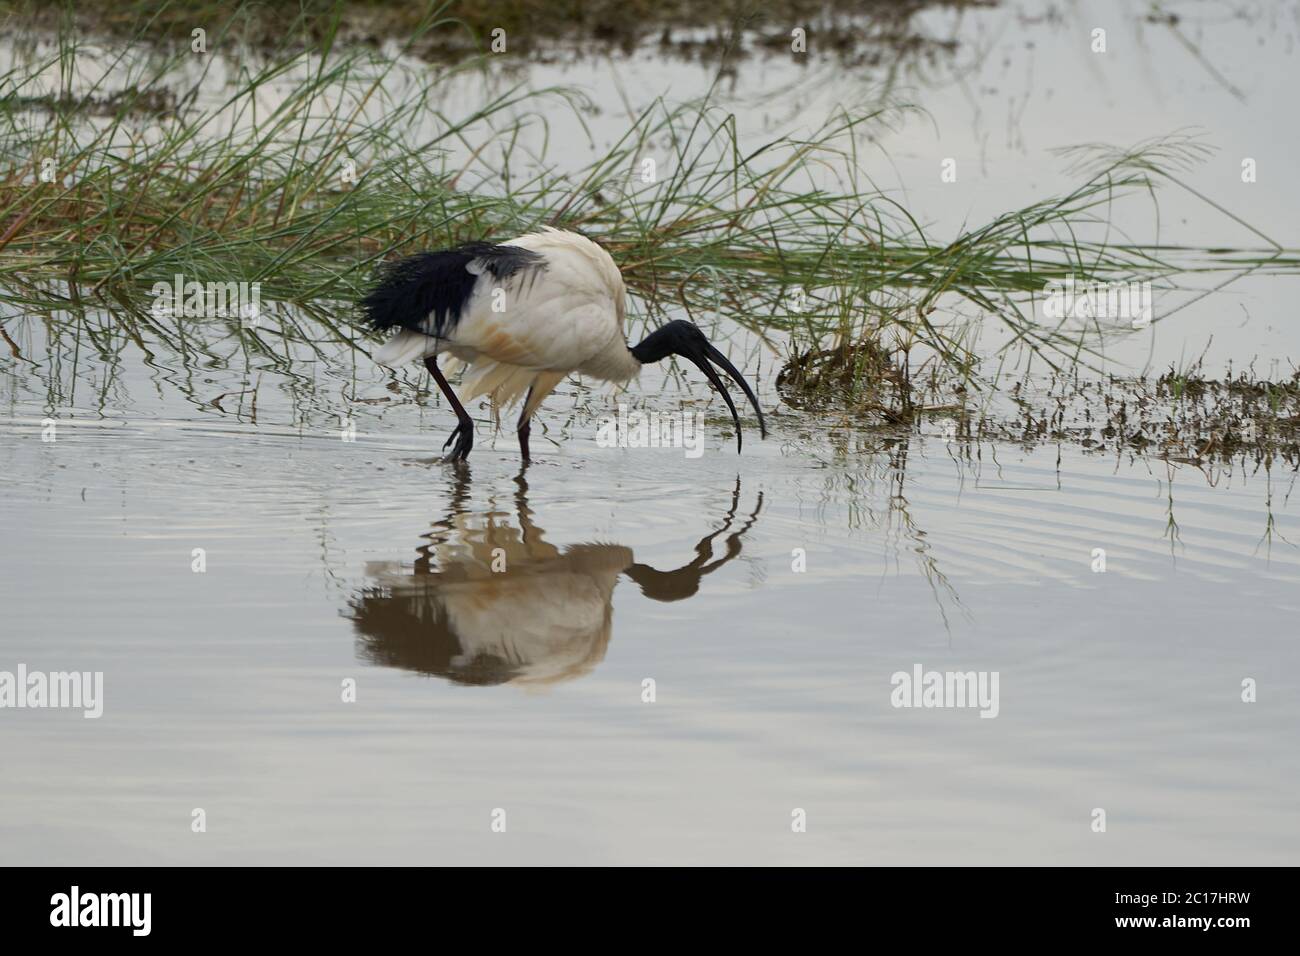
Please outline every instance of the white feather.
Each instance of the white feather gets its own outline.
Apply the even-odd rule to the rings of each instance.
[[[394,365],[446,353],[468,366],[467,377],[459,390],[462,402],[487,394],[498,409],[512,403],[533,389],[533,409],[567,374],[577,371],[603,381],[623,382],[634,376],[641,368],[624,341],[625,287],[617,266],[605,250],[586,237],[549,228],[506,243],[535,251],[546,260],[543,271],[527,270],[500,281],[475,260],[467,268],[479,278],[457,321],[442,340],[413,331],[401,331],[375,353],[376,363]]]
[[[395,367],[436,352],[436,339],[425,334],[404,329],[396,334],[373,354],[373,360],[378,364]]]

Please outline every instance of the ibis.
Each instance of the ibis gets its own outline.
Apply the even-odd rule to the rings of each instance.
[[[367,320],[374,329],[394,334],[374,355],[376,363],[393,367],[422,360],[457,417],[457,425],[443,447],[453,446],[448,461],[464,461],[473,448],[474,424],[464,403],[487,395],[498,410],[523,399],[517,429],[522,459],[529,461],[530,420],[541,403],[571,372],[619,385],[636,377],[643,366],[677,355],[696,365],[721,395],[735,421],[738,452],[741,448],[740,419],[733,401],[714,366],[720,367],[742,390],[756,412],[761,436],[767,437],[760,402],[741,374],[692,322],[670,321],[631,347],[624,338],[626,288],[619,268],[605,249],[581,234],[547,227],[503,243],[473,242],[449,249],[418,254],[388,263],[361,305]],[[443,355],[467,368],[460,396],[450,386],[438,359]]]

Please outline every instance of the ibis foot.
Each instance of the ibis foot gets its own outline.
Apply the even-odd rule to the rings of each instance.
[[[436,355],[425,357],[425,364],[440,389],[457,415],[458,424],[444,444],[443,449],[455,442],[452,453],[443,461],[448,462],[465,461],[473,447],[474,423],[457,397],[437,365]]]
[[[450,463],[465,461],[473,447],[474,424],[472,420],[468,418],[459,422],[443,446],[444,451],[451,444],[455,443],[451,453],[443,461]]]

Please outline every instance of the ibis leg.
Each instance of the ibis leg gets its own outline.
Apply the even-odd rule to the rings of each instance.
[[[524,402],[517,429],[522,460],[528,463],[530,459],[529,441],[531,429],[531,417],[528,413],[529,405],[533,392],[531,387]]]
[[[447,460],[452,462],[465,460],[473,447],[474,426],[473,422],[439,368],[435,356],[430,356],[425,359],[426,365],[442,393],[447,399],[457,416],[458,424],[443,446],[444,450],[455,441],[455,445]]]

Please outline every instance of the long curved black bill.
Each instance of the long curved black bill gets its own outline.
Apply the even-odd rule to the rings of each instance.
[[[759,421],[761,438],[767,438],[764,417],[756,396],[741,374],[723,354],[711,345],[705,344],[704,355],[696,355],[688,354],[684,356],[693,362],[706,376],[722,396],[732,415],[736,429],[738,454],[742,449],[742,430],[737,410],[723,382],[709,363],[709,359],[722,368],[739,386],[755,409]]]

